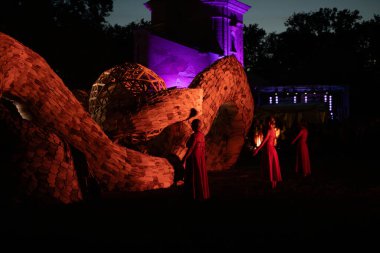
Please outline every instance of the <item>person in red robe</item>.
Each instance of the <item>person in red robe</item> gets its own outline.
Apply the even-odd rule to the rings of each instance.
[[[291,143],[293,146],[297,141],[296,152],[296,157],[295,172],[297,173],[301,170],[304,177],[309,176],[311,173],[311,168],[310,163],[309,152],[307,143],[308,135],[308,131],[306,126],[306,122],[302,121],[299,123],[300,130],[298,134]]]
[[[277,152],[275,146],[276,133],[275,128],[275,121],[274,117],[270,117],[267,121],[267,125],[268,129],[263,141],[253,152],[253,155],[256,156],[259,151],[263,149],[261,160],[261,167],[263,174],[267,178],[269,177],[270,182],[273,189],[276,188],[278,182],[282,182],[282,179],[279,160]]]
[[[201,125],[201,121],[197,119],[193,120],[191,125],[194,132],[189,139],[187,144],[188,149],[182,161],[185,169],[185,173],[184,178],[186,191],[191,195],[193,199],[202,201],[210,198],[210,194],[209,187],[207,171],[205,157],[205,138],[204,134],[200,131]]]

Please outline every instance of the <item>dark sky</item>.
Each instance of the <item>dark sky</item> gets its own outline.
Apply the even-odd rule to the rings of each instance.
[[[285,30],[284,21],[294,13],[316,11],[320,8],[328,7],[329,8],[336,7],[339,9],[359,10],[364,19],[371,19],[375,13],[380,15],[380,0],[239,0],[242,2],[251,6],[251,9],[245,14],[244,23],[247,24],[257,23],[268,32],[281,32]],[[149,0],[114,0],[114,11],[108,19],[108,21],[112,24],[126,25],[133,21],[138,21],[143,18],[146,20],[150,20],[150,13],[143,4]]]

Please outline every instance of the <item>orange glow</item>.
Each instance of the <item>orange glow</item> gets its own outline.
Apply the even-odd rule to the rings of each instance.
[[[256,147],[260,146],[261,142],[262,144],[263,138],[263,133],[260,131],[259,131],[255,133],[254,138],[254,143]]]
[[[277,146],[277,139],[279,138],[281,131],[279,128],[275,128],[276,137],[274,142],[274,146]]]
[[[275,128],[276,136],[277,139],[280,135],[281,131],[279,128]]]

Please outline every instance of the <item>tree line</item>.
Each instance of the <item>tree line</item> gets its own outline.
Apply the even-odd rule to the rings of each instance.
[[[253,78],[253,85],[343,84],[350,86],[352,98],[362,104],[376,98],[370,87],[379,84],[380,76],[379,62],[380,50],[380,15],[375,15],[371,20],[363,20],[358,10],[339,10],[335,8],[322,8],[317,11],[305,13],[295,13],[285,22],[286,30],[280,33],[268,33],[256,24],[244,25],[244,40],[245,66],[248,76]],[[102,71],[121,63],[133,60],[133,34],[135,30],[142,28],[150,29],[150,21],[142,20],[124,26],[108,24],[106,18],[113,10],[113,0],[2,0],[0,4],[0,31],[12,36],[44,57],[63,80],[71,88],[88,89]]]
[[[112,26],[105,20],[113,10],[113,0],[40,0],[36,1],[24,0],[1,0],[0,5],[0,31],[15,38],[44,57],[69,88],[74,89],[88,89],[102,72],[118,64],[133,60],[133,31],[142,27],[149,26],[149,22],[143,20],[123,26],[116,25]]]
[[[256,24],[250,25],[244,27],[245,64],[248,76],[253,76],[254,83],[257,79],[256,85],[308,85],[312,84],[333,85],[346,85],[350,88],[351,110],[354,114],[379,114],[375,106],[377,99],[376,86],[380,84],[380,15],[375,15],[371,20],[363,20],[358,10],[340,10],[333,8],[322,8],[317,11],[306,13],[295,13],[285,21],[286,30],[281,33],[268,33]]]

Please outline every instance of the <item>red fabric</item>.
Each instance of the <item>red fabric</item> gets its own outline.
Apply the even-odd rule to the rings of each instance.
[[[205,157],[205,138],[203,133],[199,132],[194,132],[190,138],[187,144],[189,148],[189,156],[186,161],[185,179],[185,183],[188,189],[191,193],[193,198],[197,200],[205,200],[210,198],[208,179]]]
[[[298,171],[302,170],[302,175],[307,176],[311,174],[310,160],[309,155],[308,144],[307,146],[308,130],[305,128],[301,128],[301,129],[298,135],[294,140],[294,142],[297,141],[296,154],[296,161],[295,170],[297,174],[299,172]]]
[[[279,160],[278,155],[276,149],[274,145],[276,137],[276,134],[275,129],[271,128],[273,129],[269,129],[267,135],[264,140],[263,143],[264,144],[263,149],[261,161],[261,167],[262,171],[266,178],[267,176],[272,183],[272,187],[275,188],[277,183],[278,182],[282,181],[282,179]]]

